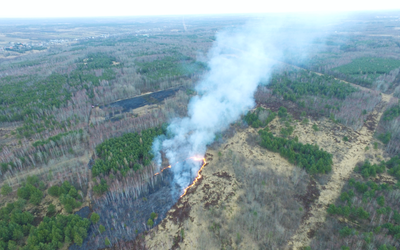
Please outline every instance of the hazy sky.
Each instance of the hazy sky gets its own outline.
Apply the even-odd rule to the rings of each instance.
[[[245,0],[240,1],[234,0],[227,1],[205,0],[192,1],[184,0],[136,0],[131,1],[121,0],[98,1],[90,0],[71,0],[65,1],[43,0],[17,0],[19,1],[3,0],[0,6],[0,18],[47,17],[83,17],[106,16],[128,16],[151,15],[178,15],[201,14],[245,13],[291,12],[318,11],[342,11],[365,10],[400,10],[400,1],[392,0],[337,0],[333,1],[313,0]]]

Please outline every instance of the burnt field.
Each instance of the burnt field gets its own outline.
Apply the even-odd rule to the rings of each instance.
[[[178,91],[187,89],[181,86],[179,87],[173,88],[153,93],[119,101],[111,103],[107,105],[100,106],[101,109],[105,110],[109,108],[118,110],[122,113],[126,113],[138,108],[148,105],[156,104],[161,102],[170,97],[174,96]],[[109,112],[109,118],[114,116],[113,112]]]
[[[74,244],[69,247],[70,250],[98,249],[107,247],[104,240],[108,238],[112,244],[120,240],[129,241],[135,240],[137,236],[151,228],[147,223],[153,211],[157,216],[154,220],[154,226],[159,224],[165,217],[170,208],[175,204],[180,195],[174,192],[173,181],[173,175],[168,168],[160,175],[156,184],[152,185],[149,184],[147,188],[148,190],[147,194],[137,198],[129,196],[122,199],[115,198],[114,200],[105,202],[93,203],[91,210],[100,215],[100,220],[97,224],[92,224],[88,232],[88,236],[81,246]],[[89,218],[88,208],[83,208],[84,211],[80,215],[84,214]],[[100,233],[99,229],[100,225],[104,226],[107,231]]]

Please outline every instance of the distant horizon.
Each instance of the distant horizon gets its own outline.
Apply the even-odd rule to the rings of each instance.
[[[0,13],[0,20],[9,19],[29,19],[84,18],[118,18],[149,17],[194,16],[205,15],[240,15],[263,14],[288,14],[311,13],[327,13],[336,14],[353,12],[372,11],[400,11],[400,2],[396,3],[392,1],[384,0],[378,3],[374,1],[352,2],[340,0],[329,4],[314,0],[300,1],[287,0],[278,3],[268,4],[264,3],[260,5],[258,1],[250,0],[243,4],[243,2],[219,2],[208,0],[201,2],[201,4],[189,4],[181,0],[166,1],[152,0],[134,5],[128,2],[120,0],[116,0],[111,4],[102,4],[97,2],[72,0],[65,4],[54,4],[54,1],[44,0],[32,1],[20,0],[16,9],[14,3],[10,1],[3,4]]]

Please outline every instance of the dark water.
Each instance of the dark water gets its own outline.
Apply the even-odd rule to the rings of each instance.
[[[150,105],[155,104],[161,102],[167,98],[174,96],[179,90],[184,90],[187,88],[183,87],[178,87],[170,89],[169,89],[145,95],[123,100],[108,104],[109,105],[100,106],[101,110],[107,107],[121,107],[123,113],[142,107],[146,105]]]

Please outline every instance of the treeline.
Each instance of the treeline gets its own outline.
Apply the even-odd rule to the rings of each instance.
[[[339,122],[356,130],[358,130],[363,124],[368,115],[381,100],[381,96],[376,91],[361,91],[347,83],[336,80],[331,76],[326,75],[322,76],[305,70],[293,70],[288,72],[284,72],[273,76],[271,83],[265,87],[260,87],[255,95],[258,104],[265,104],[268,106],[274,106],[278,105],[292,108],[295,103],[298,113],[307,112],[308,115],[317,116],[324,116],[330,119],[334,122]]]
[[[332,155],[327,152],[322,150],[316,145],[304,144],[300,143],[295,139],[290,139],[275,137],[269,130],[267,126],[265,129],[259,131],[261,139],[260,145],[274,152],[279,152],[281,156],[287,159],[290,163],[295,164],[305,169],[308,173],[313,174],[322,173],[327,173],[331,171],[332,165]]]
[[[385,152],[392,156],[400,153],[400,102],[397,102],[393,99],[391,99],[388,107],[383,114],[378,126],[377,130],[380,133],[375,136],[384,143],[385,147]]]
[[[17,195],[20,198],[25,200],[29,200],[30,203],[34,205],[39,205],[43,197],[43,192],[41,191],[44,191],[46,187],[43,181],[39,182],[39,178],[36,176],[28,176],[26,182],[23,182],[20,188],[18,188]]]
[[[252,126],[254,128],[265,127],[269,123],[276,117],[276,113],[269,110],[267,110],[261,107],[259,107],[253,112],[248,112],[244,117],[244,119],[248,125]]]
[[[82,245],[83,241],[87,236],[87,232],[91,224],[90,220],[81,218],[79,215],[66,215],[56,214],[55,206],[51,203],[47,208],[47,215],[56,217],[44,217],[40,224],[33,223],[40,218],[36,218],[28,211],[26,211],[26,205],[27,201],[35,205],[39,205],[43,197],[43,192],[47,186],[35,176],[29,176],[26,181],[18,190],[17,194],[19,198],[16,202],[8,203],[4,207],[0,209],[0,248],[7,250],[21,249],[22,250],[51,249],[59,249],[74,243]],[[73,211],[68,209],[71,203],[77,203],[73,197],[78,197],[78,192],[69,182],[65,182],[60,186],[53,186],[47,191],[52,195],[56,194],[60,196],[60,200],[67,212],[71,213]],[[12,190],[7,184],[2,187],[2,195],[8,195]],[[55,187],[60,187],[57,191]]]
[[[172,56],[165,56],[161,59],[156,60],[148,62],[136,62],[138,72],[142,74],[151,79],[155,80],[167,77],[184,76],[189,76],[192,74],[200,72],[206,69],[207,67],[205,63],[195,61],[190,57],[180,54]]]
[[[304,70],[297,70],[299,71],[286,72],[283,75],[275,76],[272,80],[269,86],[273,91],[273,94],[278,94],[286,100],[290,100],[294,102],[300,98],[306,96],[317,96],[334,97],[340,99],[345,99],[349,95],[357,91],[357,89],[347,83],[337,80],[330,76],[320,76],[314,73],[308,72]]]
[[[351,75],[375,74],[388,74],[392,70],[400,67],[400,60],[389,58],[379,58],[364,57],[360,58],[353,59],[351,63],[340,66],[333,69],[341,73]]]
[[[62,74],[54,73],[43,79],[30,75],[16,76],[8,76],[0,78],[0,121],[5,122],[22,121],[34,115],[42,116],[44,110],[50,110],[61,107],[67,103],[71,98],[73,93],[86,88],[87,93],[90,98],[94,98],[93,86],[99,86],[101,80],[105,80],[109,81],[115,78],[115,73],[112,68],[114,58],[102,53],[89,54],[90,58],[86,64],[77,62],[78,68],[67,74]],[[92,71],[96,69],[104,69],[99,77]]]
[[[83,199],[82,195],[78,195],[81,191],[78,190],[67,181],[64,181],[61,186],[57,185],[51,186],[48,190],[48,192],[51,196],[60,198],[59,199],[61,204],[64,205],[64,208],[67,213],[72,213],[74,209],[78,208],[82,206],[82,202],[78,201]]]
[[[80,60],[78,64],[78,68],[79,70],[94,69],[106,69],[110,68],[113,64],[113,62],[117,62],[117,59],[113,56],[111,56],[107,54],[97,52],[99,53],[89,53],[86,57],[86,58]],[[119,66],[123,66],[120,63]]]
[[[57,121],[53,115],[45,116],[45,115],[40,117],[36,116],[34,120],[33,116],[25,118],[24,122],[21,126],[16,129],[16,133],[12,132],[10,133],[13,135],[15,134],[17,139],[28,138],[36,134],[40,134],[47,129],[49,130],[60,129],[67,130],[78,123],[79,121],[76,117],[68,118],[64,121]]]
[[[155,127],[143,130],[139,133],[127,133],[120,137],[108,139],[96,147],[96,154],[98,158],[92,168],[92,172],[93,176],[97,176],[101,174],[107,175],[111,170],[116,173],[116,172],[120,172],[124,177],[130,168],[136,171],[146,166],[150,165],[153,156],[151,153],[151,148],[154,138],[164,133],[163,129]]]
[[[35,147],[42,146],[51,142],[52,141],[56,143],[57,143],[64,137],[69,135],[80,136],[83,134],[83,130],[81,129],[77,131],[69,131],[64,133],[60,133],[54,136],[52,136],[45,140],[39,140],[33,143],[32,145]]]
[[[386,121],[390,121],[400,116],[400,100],[399,103],[396,105],[394,105],[385,111],[382,117],[383,120]]]
[[[64,103],[71,98],[71,93],[62,87],[66,83],[66,79],[56,74],[54,74],[41,81],[37,80],[33,76],[21,77],[18,81],[18,77],[7,76],[7,77],[0,78],[0,120],[2,122],[22,121],[25,117],[38,113],[40,109],[59,108]]]
[[[48,48],[46,47],[34,46],[30,47],[24,46],[23,47],[19,48],[21,47],[11,48],[6,48],[5,50],[14,52],[23,53],[28,52],[26,51],[39,50],[45,50]]]

